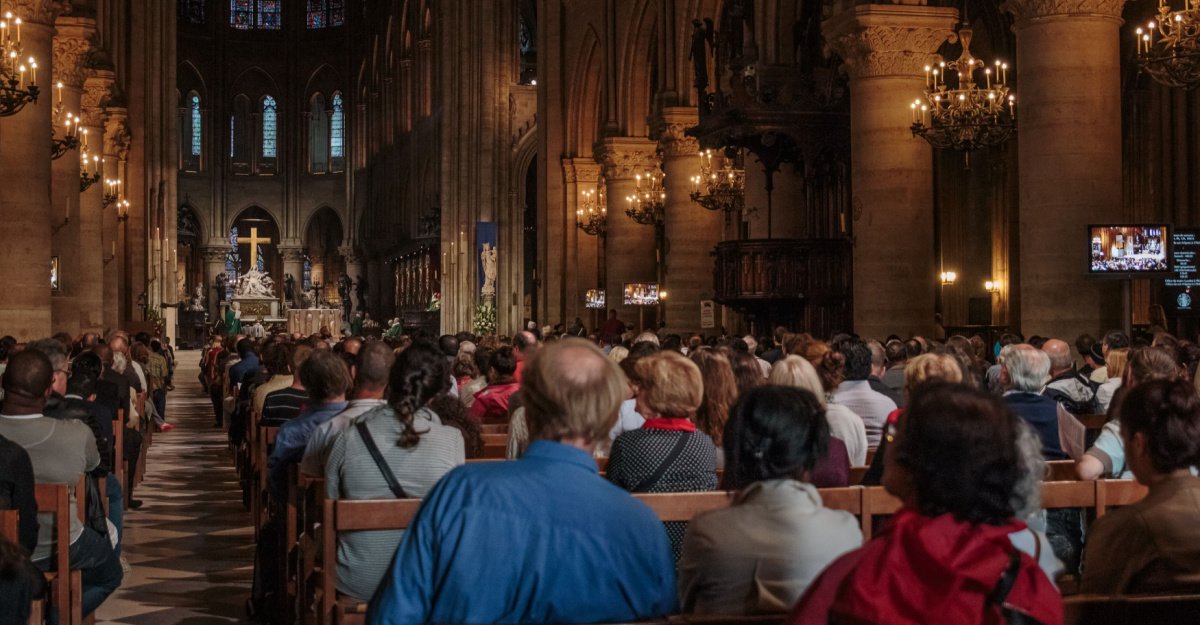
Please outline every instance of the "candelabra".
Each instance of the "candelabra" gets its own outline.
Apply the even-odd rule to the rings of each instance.
[[[21,37],[22,20],[7,10],[0,21],[0,117],[15,115],[23,109],[28,103],[37,101],[39,90],[37,83],[37,63],[34,57],[24,55]]]
[[[723,159],[719,169],[713,168],[713,150],[700,151],[701,174],[692,177],[691,199],[706,209],[716,211],[724,211],[727,216],[744,208],[745,198],[745,170],[737,164],[734,158],[727,154]]]
[[[121,200],[121,181],[117,179],[104,179],[104,193],[102,199],[103,208],[107,208]]]
[[[1137,55],[1139,68],[1161,84],[1171,87],[1193,89],[1200,84],[1200,0],[1185,0],[1183,10],[1173,11],[1168,0],[1159,0],[1159,10],[1157,18],[1146,25],[1136,29],[1137,40]]]
[[[80,118],[68,112],[64,112],[64,106],[62,100],[62,92],[63,86],[62,82],[57,82],[56,87],[57,92],[55,105],[52,112],[51,147],[51,159],[56,160],[62,157],[70,150],[80,147]],[[59,139],[58,134],[60,126],[59,119],[63,130],[63,136]]]
[[[998,60],[990,67],[982,61],[973,57],[969,49],[973,31],[964,25],[956,35],[963,47],[961,56],[952,64],[940,63],[937,67],[925,66],[926,82],[925,102],[919,99],[911,103],[913,135],[922,137],[937,149],[951,149],[966,153],[968,161],[972,151],[999,145],[1007,141],[1016,129],[1015,96],[1011,94],[1007,79],[1008,64]],[[947,80],[950,69],[956,72],[958,83],[953,87],[948,85]],[[975,81],[977,73],[982,73],[984,78],[983,87]]]
[[[665,206],[665,191],[663,185],[664,175],[658,172],[648,171],[644,175],[639,173],[635,177],[636,183],[635,192],[626,198],[628,205],[624,213],[636,222],[643,225],[656,225],[661,222]]]
[[[101,180],[102,176],[101,159],[95,155],[90,155],[86,147],[81,151],[80,158],[80,193],[86,192],[90,187]],[[85,145],[87,130],[84,128],[83,133]]]
[[[590,236],[604,235],[606,231],[607,208],[603,182],[597,185],[597,189],[584,191],[582,206],[577,211],[577,227]]]
[[[128,221],[130,204],[128,200],[122,199],[118,204],[118,221],[122,223]]]

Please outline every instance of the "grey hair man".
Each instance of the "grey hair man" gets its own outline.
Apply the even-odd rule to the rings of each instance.
[[[1094,386],[1076,370],[1070,347],[1066,342],[1058,339],[1050,339],[1041,348],[1050,360],[1050,379],[1042,393],[1059,402],[1070,412],[1077,414],[1090,414],[1096,411],[1096,395]]]
[[[1003,399],[1013,411],[1033,427],[1041,439],[1043,457],[1047,460],[1061,460],[1069,458],[1063,447],[1060,432],[1060,421],[1073,418],[1055,400],[1042,394],[1042,390],[1049,379],[1051,365],[1050,358],[1046,353],[1027,344],[1013,344],[1003,348],[999,354],[1000,380],[1005,390]]]

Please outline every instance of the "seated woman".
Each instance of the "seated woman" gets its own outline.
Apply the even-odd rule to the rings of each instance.
[[[1189,468],[1200,464],[1200,399],[1189,380],[1159,380],[1145,383],[1130,391],[1119,406],[1119,416],[1126,460],[1137,481],[1150,489],[1148,495],[1140,502],[1118,509],[1096,521],[1089,530],[1080,591],[1089,594],[1176,593],[1200,591],[1200,478],[1193,476]]]
[[[829,425],[832,439],[840,440],[844,444],[851,466],[862,466],[866,465],[867,441],[864,423],[861,418],[844,405],[828,403],[824,381],[810,362],[798,356],[790,355],[778,361],[772,367],[768,380],[768,384],[793,387],[807,390],[815,396],[823,409],[825,418]]]
[[[717,463],[719,468],[724,467],[724,457],[722,453],[722,439],[731,408],[738,396],[737,380],[730,362],[727,357],[714,350],[708,349],[699,349],[688,356],[701,370],[703,381],[703,399],[696,415],[696,421],[698,428],[709,436],[717,447],[718,455]]]
[[[344,431],[332,447],[325,471],[327,497],[331,499],[374,499],[421,498],[450,470],[464,463],[464,438],[459,429],[440,424],[439,417],[427,407],[431,400],[447,391],[450,383],[446,358],[428,344],[415,344],[398,355],[390,373],[388,406],[377,408],[363,415],[358,423]],[[370,599],[384,575],[404,532],[396,531],[343,532],[338,536],[336,588],[339,592],[364,600]]]
[[[780,386],[765,386],[750,391],[734,405],[724,439],[727,485],[739,491],[731,507],[698,515],[687,530],[678,567],[678,584],[681,609],[686,613],[740,615],[784,612],[790,608],[813,580],[834,559],[862,544],[862,533],[854,515],[825,508],[816,487],[809,482],[809,474],[831,439],[819,400],[810,391]]]
[[[700,369],[691,361],[676,352],[659,352],[637,360],[635,367],[638,383],[636,402],[637,412],[647,418],[641,428],[624,432],[614,439],[606,469],[607,478],[614,484],[634,493],[708,491],[716,489],[716,449],[710,437],[697,429],[692,419],[702,400],[703,384]],[[667,522],[665,526],[677,560],[687,522]]]
[[[813,584],[792,613],[791,623],[901,623],[943,622],[961,624],[1010,622],[1005,612],[1013,609],[1047,625],[1063,623],[1062,603],[1058,591],[1038,561],[1045,548],[1040,539],[1013,541],[1030,530],[1018,518],[1036,505],[1038,475],[1031,475],[1033,452],[1023,448],[1040,444],[1027,425],[998,399],[962,385],[936,383],[917,390],[905,414],[884,434],[893,440],[886,451],[885,489],[903,502],[903,507],[867,545],[836,560]]]

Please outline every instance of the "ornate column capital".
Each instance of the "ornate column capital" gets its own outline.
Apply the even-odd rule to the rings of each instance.
[[[344,245],[338,247],[338,252],[344,259],[347,265],[354,264],[360,264],[362,261],[362,257],[355,249],[352,245]]]
[[[132,139],[128,121],[128,110],[120,107],[107,108],[108,118],[105,125],[105,143],[104,152],[106,156],[112,156],[120,160],[127,160]]]
[[[215,263],[217,262],[224,263],[227,257],[228,252],[228,248],[214,247],[208,247],[200,248],[201,256],[204,262],[209,263]]]
[[[564,171],[565,181],[569,183],[595,184],[600,180],[601,165],[591,159],[585,158],[567,158],[562,161]]]
[[[115,82],[115,76],[113,72],[105,70],[92,70],[91,74],[85,79],[81,101],[81,118],[84,126],[104,128],[107,117],[104,107],[111,96],[113,86]]]
[[[958,15],[957,9],[907,5],[882,5],[869,4],[856,6],[825,21],[823,27],[829,47],[841,56],[846,70],[852,79],[892,76],[920,77],[924,75],[924,67],[937,59],[936,50],[953,34]]]
[[[27,23],[53,27],[58,16],[70,13],[70,4],[68,0],[10,0],[6,5],[6,9],[12,11],[14,15],[21,18],[23,22]]]
[[[598,142],[595,147],[597,159],[602,165],[605,177],[608,181],[629,180],[648,169],[659,168],[659,158],[657,154],[657,144],[649,139],[637,137],[607,137]]]
[[[1001,9],[1012,14],[1014,18],[1014,29],[1019,29],[1028,22],[1049,18],[1076,17],[1088,17],[1112,20],[1121,23],[1125,0],[1008,0],[1001,5]]]
[[[78,89],[83,88],[89,71],[88,64],[89,56],[92,50],[92,37],[95,32],[95,21],[89,18],[78,18],[64,17],[58,19],[56,27],[57,33],[53,40],[53,77],[55,81],[61,81],[66,87]]]
[[[686,135],[686,129],[696,126],[699,122],[698,111],[693,107],[669,107],[664,109],[659,119],[655,120],[655,131],[659,138],[659,148],[664,157],[677,157],[696,156],[699,151],[699,143],[697,139]]]
[[[304,249],[301,247],[280,245],[277,248],[281,255],[282,259],[285,263],[299,262],[303,262],[304,258]]]

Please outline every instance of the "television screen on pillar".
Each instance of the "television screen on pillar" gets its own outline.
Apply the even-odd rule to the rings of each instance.
[[[626,306],[653,306],[659,304],[659,285],[656,283],[626,283],[624,286],[624,296],[623,301]]]
[[[1089,225],[1089,274],[1118,277],[1143,276],[1157,274],[1166,274],[1170,268],[1171,235],[1169,226],[1164,224],[1154,225]]]

